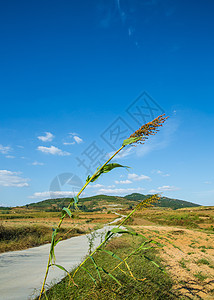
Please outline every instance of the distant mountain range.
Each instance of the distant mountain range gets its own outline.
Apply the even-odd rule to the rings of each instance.
[[[150,195],[145,195],[138,193],[133,193],[124,197],[116,196],[98,195],[89,197],[81,198],[79,200],[79,209],[83,211],[94,211],[113,210],[123,208],[132,208],[138,203],[147,198]],[[25,205],[29,208],[48,211],[56,211],[60,210],[64,207],[68,206],[70,202],[71,198],[59,198],[55,199],[49,199],[38,202]],[[200,206],[200,205],[190,202],[182,200],[174,199],[166,197],[161,197],[160,201],[154,206],[170,208],[175,209]]]

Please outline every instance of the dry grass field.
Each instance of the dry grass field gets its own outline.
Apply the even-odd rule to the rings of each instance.
[[[213,299],[214,297],[214,233],[213,229],[214,207],[201,207],[192,209],[180,209],[175,211],[169,210],[160,210],[154,209],[146,210],[133,216],[129,226],[133,228],[137,232],[144,234],[146,237],[154,239],[164,245],[158,252],[166,268],[174,282],[173,289],[181,295],[181,299]]]
[[[8,214],[0,214],[0,253],[7,251],[21,250],[51,242],[52,228],[56,227],[59,221],[59,213],[55,212],[44,212],[22,209],[14,209]],[[77,235],[89,233],[91,230],[99,228],[118,217],[114,214],[100,213],[83,213],[77,212],[72,215],[73,218],[65,217],[63,224],[60,231],[60,236],[63,240]]]

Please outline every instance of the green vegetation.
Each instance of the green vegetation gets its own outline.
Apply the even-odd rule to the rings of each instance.
[[[49,226],[33,225],[27,224],[29,225],[15,226],[6,226],[0,223],[0,252],[19,250],[37,246],[47,243],[51,243],[51,236],[52,230]],[[60,235],[62,239],[65,239],[77,235],[85,233],[86,232],[82,230],[77,228],[62,228]]]
[[[201,273],[203,272],[200,271],[194,274],[194,275],[199,281],[203,281],[208,278],[208,276]]]
[[[78,287],[71,282],[68,276],[62,280],[59,284],[54,285],[47,293],[47,297],[52,300],[65,299],[132,299],[177,299],[176,295],[173,294],[172,289],[172,282],[169,276],[154,265],[151,260],[160,265],[162,265],[155,249],[142,250],[129,258],[128,262],[131,273],[124,274],[123,271],[127,273],[127,269],[124,264],[120,266],[122,271],[118,269],[112,271],[119,261],[108,255],[103,255],[103,253],[98,251],[94,257],[97,265],[101,265],[104,269],[109,270],[110,265],[112,275],[117,279],[121,286],[116,281],[102,271],[102,282],[100,282],[98,274],[91,260],[88,260],[84,266],[90,273],[96,281],[97,285],[83,268],[75,275],[75,283]],[[105,249],[113,252],[119,257],[124,258],[138,246],[142,243],[142,238],[137,238],[122,236],[122,237],[112,239]],[[44,295],[41,299],[46,299]],[[70,273],[73,275],[74,271]]]
[[[151,210],[141,213],[142,214],[138,213],[134,216],[137,218],[142,218],[161,225],[178,226],[182,226],[188,228],[194,228],[199,229],[201,225],[206,224],[208,225],[204,229],[202,225],[203,230],[209,231],[211,232],[209,224],[213,224],[214,220],[213,208],[210,208],[210,212],[209,215],[206,211],[206,217],[204,217],[204,210],[203,212],[199,206],[199,208],[190,210],[186,210],[180,209],[175,211],[171,210],[158,210],[153,209],[152,213]],[[193,241],[192,245],[195,244],[196,241]]]
[[[210,265],[210,263],[207,259],[203,258],[198,260],[195,262],[199,265],[203,264],[206,265]]]
[[[138,203],[149,197],[151,195],[145,195],[137,193],[133,193],[133,194],[122,197],[116,196],[98,195],[90,197],[79,198],[79,203],[78,207],[81,211],[86,212],[102,211],[107,209],[106,206],[114,204],[120,207],[125,209],[134,207]],[[32,209],[33,208],[38,210],[53,211],[53,212],[60,211],[64,207],[68,206],[72,198],[59,198],[57,199],[49,199],[36,203],[32,203],[27,205],[28,209]],[[159,202],[154,205],[160,207],[165,207],[170,208],[174,210],[179,208],[198,207],[199,205],[189,202],[181,200],[168,198],[166,197],[161,197]],[[72,205],[71,210],[75,209],[74,205]]]
[[[187,201],[175,199],[165,197],[161,197],[160,200],[155,206],[161,207],[165,207],[170,208],[174,210],[176,209],[192,207],[196,207],[201,206]],[[134,201],[142,201],[142,200],[151,195],[144,195],[137,193],[133,193],[133,194],[125,196],[126,199]]]

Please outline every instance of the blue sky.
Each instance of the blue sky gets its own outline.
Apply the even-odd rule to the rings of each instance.
[[[1,109],[0,114],[0,205],[18,206],[57,196],[70,196],[77,192],[89,172],[95,170],[106,157],[121,145],[122,139],[163,111],[170,117],[159,133],[144,144],[128,149],[114,161],[132,167],[128,170],[118,169],[106,174],[88,188],[83,195],[107,194],[112,195],[125,195],[136,191],[144,194],[159,192],[166,196],[186,200],[205,205],[214,205],[213,141],[214,49],[213,31],[214,27],[213,13],[214,5],[213,1],[142,0],[46,1],[14,1],[8,0],[1,4],[0,19],[0,81],[1,85],[0,92]]]

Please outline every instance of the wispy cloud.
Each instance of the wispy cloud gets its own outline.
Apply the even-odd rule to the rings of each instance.
[[[163,172],[164,171],[158,170],[153,170],[152,172],[153,174],[157,174],[161,176],[166,177],[170,176],[171,175]]]
[[[45,135],[43,136],[38,136],[37,138],[42,141],[45,142],[51,142],[53,140],[54,136],[53,134],[49,132],[45,132]]]
[[[27,197],[29,198],[33,198],[31,199],[37,198],[42,198],[40,199],[49,198],[57,197],[55,198],[66,197],[74,197],[76,193],[73,191],[46,191],[42,192],[36,192],[31,196]]]
[[[134,181],[148,180],[152,180],[151,179],[149,176],[143,175],[144,174],[139,175],[132,173],[133,174],[128,174],[128,179],[130,179]]]
[[[179,190],[179,189],[178,187],[166,185],[167,186],[163,186],[156,188],[158,189],[152,189],[148,192],[151,193],[157,193],[161,192],[174,191]]]
[[[36,161],[35,161],[31,164],[35,166],[40,165],[40,166],[44,165],[44,163]]]
[[[139,192],[144,190],[144,188],[139,187],[137,188],[102,188],[97,191],[97,194],[101,193],[108,194],[121,195],[125,195],[129,193]]]
[[[80,137],[76,136],[73,136],[73,138],[75,141],[75,142],[79,144],[83,142],[83,141]]]
[[[94,185],[88,185],[87,188],[100,188],[104,186],[101,184],[96,184]]]
[[[116,180],[115,183],[118,184],[130,184],[133,182],[131,181],[127,179],[128,180],[119,180],[121,181]]]
[[[74,132],[70,132],[69,134],[70,135],[68,136],[74,140],[74,142],[72,142],[68,143],[70,142],[66,143],[66,142],[63,144],[67,145],[71,145],[76,143],[79,144],[83,142],[83,139],[79,137],[79,134]]]
[[[65,151],[63,151],[60,149],[54,146],[46,147],[42,146],[38,146],[37,149],[37,150],[42,152],[46,154],[49,154],[62,156],[66,156],[70,155],[70,153]]]
[[[0,144],[0,153],[4,154],[8,154],[12,149],[12,148],[8,146],[4,146]]]
[[[11,155],[6,155],[6,158],[13,159],[16,157]]]
[[[74,142],[65,142],[62,144],[67,145],[74,145],[76,143]]]
[[[9,187],[24,187],[29,186],[28,181],[31,180],[27,178],[23,178],[18,175],[20,175],[23,173],[19,172],[14,172],[6,170],[0,170],[0,186]]]

